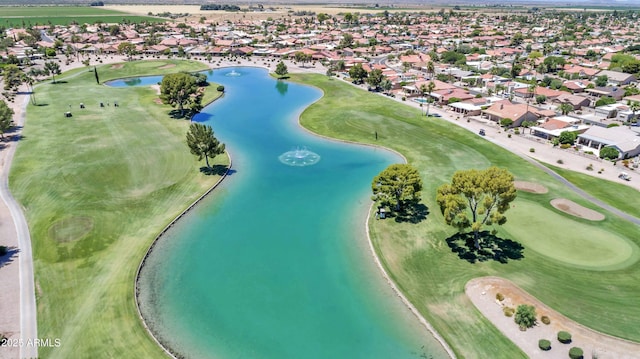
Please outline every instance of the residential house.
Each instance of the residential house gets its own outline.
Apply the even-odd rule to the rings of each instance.
[[[538,117],[533,110],[533,107],[529,106],[526,104],[514,104],[507,100],[493,103],[493,105],[481,112],[490,120],[499,123],[503,119],[508,118],[512,120],[514,124],[511,126],[517,127],[521,125],[523,121],[537,121]]]
[[[637,82],[637,78],[634,75],[622,72],[606,70],[601,70],[603,71],[598,72],[597,76],[607,76],[609,84],[612,84],[618,86],[622,86]]]
[[[488,108],[491,103],[489,99],[485,98],[471,98],[471,99],[460,101],[462,102],[455,102],[447,105],[451,110],[455,112],[463,115],[463,117],[472,116],[476,116],[480,115],[483,108]]]
[[[548,140],[552,140],[559,137],[561,133],[566,131],[582,133],[591,127],[580,123],[582,121],[578,118],[567,116],[556,116],[558,117],[549,118],[541,122],[536,126],[532,126],[530,129],[532,135],[543,138]]]
[[[552,102],[558,105],[565,103],[570,104],[573,108],[574,111],[579,110],[583,107],[588,107],[591,103],[590,99],[583,96],[579,96],[567,93],[562,93],[554,99],[553,98]]]
[[[585,146],[594,150],[594,152],[600,150],[604,147],[612,147],[617,149],[620,153],[620,158],[624,159],[636,156],[640,153],[640,136],[635,132],[624,126],[620,126],[607,128],[597,126],[593,126],[578,136],[577,141],[579,145]]]
[[[624,95],[624,90],[618,87],[597,87],[593,88],[584,90],[596,99],[609,96],[613,98],[617,101],[621,100]]]
[[[451,99],[467,100],[475,97],[467,91],[459,88],[452,88],[450,89],[444,89],[435,91],[431,93],[431,97],[435,98],[438,103],[443,105],[448,104]]]

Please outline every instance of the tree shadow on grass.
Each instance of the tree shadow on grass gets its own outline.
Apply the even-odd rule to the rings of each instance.
[[[509,239],[504,239],[496,236],[487,231],[481,231],[480,236],[481,240],[480,249],[476,249],[474,245],[474,238],[473,233],[458,233],[446,239],[448,245],[454,253],[457,253],[460,258],[466,260],[471,263],[482,262],[493,260],[502,263],[508,263],[509,260],[519,260],[524,258],[523,251],[524,247],[519,243]]]
[[[228,169],[228,166],[222,165],[214,165],[210,167],[208,167],[204,166],[200,168],[200,172],[206,175],[217,175],[221,176],[225,174],[226,172],[228,176],[229,176],[235,173],[236,171],[232,169]]]
[[[408,222],[414,224],[416,224],[426,219],[429,214],[429,208],[425,205],[421,203],[413,204],[406,205],[403,209],[399,211],[394,213],[395,218],[394,218],[396,222]]]
[[[177,109],[175,109],[170,111],[169,112],[169,116],[174,119],[184,119],[189,117],[190,113],[190,111],[186,110],[181,111]]]

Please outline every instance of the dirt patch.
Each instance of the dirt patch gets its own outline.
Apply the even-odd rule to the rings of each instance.
[[[114,69],[119,69],[123,68],[124,64],[120,63],[121,64],[115,64],[111,65],[111,67],[109,68]]]
[[[543,303],[508,280],[497,277],[482,277],[473,279],[466,284],[465,289],[466,294],[480,312],[507,337],[513,342],[531,358],[563,359],[568,358],[568,350],[574,346],[581,347],[586,355],[593,353],[600,359],[624,359],[638,358],[637,353],[640,353],[640,344],[600,333],[583,326],[563,316],[547,306]],[[513,317],[504,316],[503,307],[510,307],[515,310],[519,304],[527,304],[535,306],[539,324],[522,332],[518,327]],[[557,339],[557,333],[562,330],[567,331],[572,335],[572,344],[562,344]],[[542,351],[538,346],[538,339],[548,339],[552,345],[552,349],[546,352]],[[547,316],[550,320],[550,324],[546,325],[540,322],[541,316]],[[500,301],[496,299],[497,293],[503,294],[504,299]]]
[[[158,95],[162,94],[161,93],[161,89],[160,85],[154,84],[155,85],[150,85],[151,88],[155,90]]]
[[[156,98],[152,101],[155,101],[153,102],[159,105],[163,104],[162,100],[160,98]]]
[[[160,69],[167,69],[172,68],[176,66],[175,64],[166,64],[157,68]]]
[[[557,198],[550,201],[551,205],[555,208],[559,210],[574,216],[593,221],[600,221],[605,219],[604,215],[600,213],[590,209],[582,206],[570,200],[561,198]]]
[[[93,219],[91,217],[81,216],[73,216],[75,217],[70,217],[54,222],[49,228],[49,237],[58,242],[71,242],[82,238],[92,230],[94,225]]]
[[[539,194],[544,194],[548,192],[548,189],[544,186],[540,184],[532,182],[520,181],[515,181],[514,184],[516,189],[521,191]]]

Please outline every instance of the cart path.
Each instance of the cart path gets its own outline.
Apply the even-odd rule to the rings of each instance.
[[[5,150],[4,164],[0,170],[0,196],[6,205],[14,222],[19,250],[18,257],[20,292],[20,339],[19,346],[21,358],[38,358],[38,346],[33,344],[33,340],[37,338],[37,312],[34,280],[33,259],[29,229],[22,209],[10,192],[8,182],[8,175],[18,142],[14,141],[8,144]],[[25,96],[22,103],[15,109],[18,128],[12,135],[19,137],[25,121],[25,112],[30,96]]]

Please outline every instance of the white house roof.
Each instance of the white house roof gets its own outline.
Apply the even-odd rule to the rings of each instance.
[[[625,127],[621,126],[608,128],[597,126],[593,126],[586,131],[578,136],[583,139],[590,140],[605,144],[605,145],[614,146],[625,152],[630,151],[640,146],[640,137],[636,132],[632,131]]]

